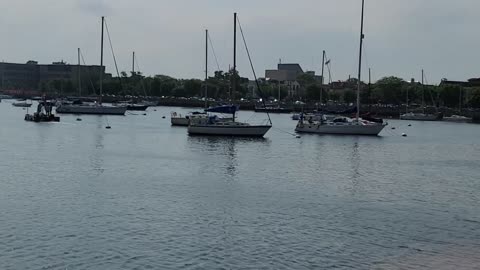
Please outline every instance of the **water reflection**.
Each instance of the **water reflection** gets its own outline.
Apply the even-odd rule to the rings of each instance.
[[[351,181],[351,192],[353,196],[356,192],[357,192],[359,187],[360,169],[360,160],[359,145],[358,138],[355,138],[352,147],[350,158],[351,168],[352,172]]]
[[[104,162],[102,154],[103,154],[104,144],[104,118],[100,116],[95,118],[96,124],[96,128],[93,130],[94,134],[93,140],[94,138],[93,148],[90,153],[90,159],[91,166],[98,176],[104,172],[104,167],[103,169]]]
[[[263,138],[251,138],[229,137],[205,136],[188,136],[188,144],[192,149],[199,150],[202,155],[208,155],[210,160],[216,160],[214,165],[218,168],[223,168],[224,170],[223,174],[229,177],[229,180],[233,180],[238,172],[238,151],[244,147],[247,148],[256,147],[251,144],[261,144],[268,143],[270,140]]]

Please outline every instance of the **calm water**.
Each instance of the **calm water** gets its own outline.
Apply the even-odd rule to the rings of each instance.
[[[397,130],[386,129],[378,139],[369,137],[304,135],[299,139],[272,128],[264,140],[194,137],[187,136],[185,128],[169,127],[170,110],[189,111],[185,109],[160,107],[144,116],[140,114],[121,117],[82,116],[83,122],[74,121],[78,116],[62,115],[61,123],[34,124],[23,121],[24,110],[14,107],[5,100],[0,104],[0,269],[412,269],[480,269],[480,125],[414,122],[411,128],[407,122],[389,121]],[[295,125],[288,115],[273,115],[275,128],[292,131]],[[241,118],[251,118],[253,112],[241,112]],[[262,120],[264,115],[255,115],[252,120]],[[107,122],[113,127],[110,131],[104,128]],[[407,139],[398,135],[407,132]]]

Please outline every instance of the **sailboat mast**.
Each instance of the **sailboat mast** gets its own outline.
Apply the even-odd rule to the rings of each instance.
[[[209,107],[208,106],[207,96],[208,92],[208,87],[207,83],[208,77],[208,29],[206,29],[205,32],[205,108]]]
[[[371,104],[371,68],[369,68],[368,71],[369,72],[368,75],[369,80],[368,83],[368,104]]]
[[[234,99],[234,97],[236,89],[236,39],[237,21],[237,13],[234,13],[234,35],[233,54],[233,71],[232,88],[231,99]]]
[[[81,96],[81,69],[80,71],[81,67],[81,54],[80,49],[79,47],[77,51],[78,57],[78,71],[77,69],[78,75],[77,73],[78,77],[78,95]]]
[[[362,4],[361,21],[361,28],[360,39],[359,58],[358,78],[357,98],[357,110],[356,115],[357,121],[359,121],[360,111],[360,98],[361,78],[362,57],[363,47],[363,42],[364,36],[363,32],[364,18],[364,0],[362,0]]]
[[[104,32],[104,16],[102,16],[101,25],[101,46],[100,65],[100,98],[102,97],[103,89],[103,71],[104,73],[103,66],[103,58]]]
[[[234,99],[236,88],[236,40],[237,22],[237,14],[235,11],[234,16],[234,36],[233,55],[233,71],[232,86],[231,90],[232,92],[230,97],[232,101]],[[233,115],[233,121],[235,121],[235,112]]]
[[[320,94],[320,101],[319,106],[321,106],[322,105],[323,95],[324,77],[324,74],[325,60],[326,53],[325,50],[323,50],[322,63],[321,81]]]
[[[462,107],[462,87],[459,87],[459,112],[461,115]]]
[[[421,73],[422,79],[421,77],[422,89],[422,111],[425,115],[425,103],[424,96],[425,92],[424,81],[424,70],[422,69]]]
[[[136,75],[135,74],[135,51],[133,51],[132,56],[132,76]]]

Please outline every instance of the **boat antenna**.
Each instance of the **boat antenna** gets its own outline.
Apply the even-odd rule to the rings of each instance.
[[[364,23],[364,4],[365,0],[362,0],[362,4],[361,21],[360,43],[359,54],[359,58],[358,77],[357,98],[357,103],[356,101],[357,106],[357,110],[356,115],[357,121],[359,121],[360,113],[360,95],[361,81],[362,55],[363,43],[364,35],[363,31]]]
[[[246,51],[249,61],[254,77],[258,92],[259,92],[262,98],[262,103],[264,107],[265,109],[266,107],[265,98],[261,89],[261,87],[257,78],[256,74],[252,61],[249,51],[244,34],[239,20],[237,16],[239,27],[242,37]],[[268,117],[268,119],[271,126],[272,124],[272,123],[268,110],[265,110]]]

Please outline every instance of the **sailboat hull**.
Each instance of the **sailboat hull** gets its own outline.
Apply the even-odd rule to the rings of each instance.
[[[78,105],[61,105],[55,109],[57,113],[68,114],[83,114],[104,115],[124,115],[127,109],[127,107],[113,106],[98,106]]]
[[[299,123],[296,128],[295,131],[299,133],[309,133],[324,134],[347,135],[356,135],[377,136],[384,129],[385,125],[381,124],[375,125],[362,125],[350,124],[346,125],[324,124],[307,124],[309,123],[301,124]]]
[[[437,121],[442,120],[442,119],[441,115],[431,114],[419,114],[407,113],[409,114],[404,114],[400,116],[401,121],[402,120],[421,121]]]
[[[269,130],[272,127],[268,125],[243,125],[235,126],[227,125],[223,126],[219,125],[190,125],[188,128],[188,133],[191,135],[198,135],[221,136],[228,136],[251,137],[263,137]]]

